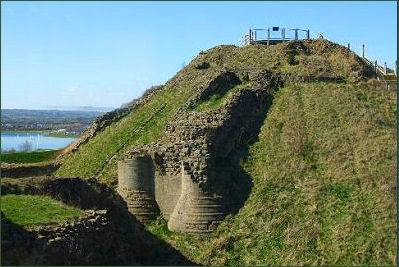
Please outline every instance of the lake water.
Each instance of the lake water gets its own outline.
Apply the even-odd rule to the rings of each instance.
[[[63,137],[54,137],[46,136],[40,133],[20,132],[16,133],[12,132],[1,132],[1,151],[8,151],[12,149],[19,151],[29,148],[33,151],[39,149],[60,149],[65,147],[75,140],[75,138]]]

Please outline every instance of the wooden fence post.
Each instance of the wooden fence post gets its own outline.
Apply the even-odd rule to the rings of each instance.
[[[362,58],[365,58],[365,46],[363,43],[362,48]]]
[[[267,31],[267,46],[269,46],[270,42],[270,28],[268,28]]]
[[[384,62],[384,68],[385,76],[387,73],[387,64],[388,63]]]
[[[394,68],[395,76],[397,76],[397,59],[395,62]]]

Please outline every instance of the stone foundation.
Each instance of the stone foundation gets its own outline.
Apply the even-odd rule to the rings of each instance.
[[[170,217],[168,223],[168,227],[170,230],[183,232],[196,233],[204,233],[213,231],[224,217],[226,212],[224,197],[214,194],[210,194],[203,191],[199,186],[199,184],[192,181],[191,177],[184,168],[184,164],[182,164],[181,193],[173,212]]]
[[[170,217],[174,210],[181,193],[181,186],[182,182],[180,173],[176,175],[157,175],[155,181],[155,198],[157,203],[159,207],[162,212],[163,217],[168,221]]]
[[[158,214],[153,207],[157,205],[171,230],[190,233],[208,233],[215,229],[227,214],[235,212],[241,207],[250,191],[250,179],[241,171],[239,161],[250,140],[257,136],[262,122],[271,103],[270,92],[279,85],[278,77],[267,71],[248,75],[254,80],[251,86],[236,91],[227,104],[215,110],[200,112],[191,111],[191,107],[210,98],[214,94],[225,94],[235,86],[242,82],[234,72],[224,71],[203,88],[199,89],[197,93],[166,127],[166,137],[160,142],[134,148],[128,152],[125,159],[119,163],[119,180],[118,191],[129,207],[130,212],[143,221],[147,221]]]

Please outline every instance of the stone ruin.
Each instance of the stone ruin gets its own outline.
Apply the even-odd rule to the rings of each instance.
[[[206,87],[198,89],[198,93],[177,113],[175,119],[167,125],[165,138],[159,142],[133,148],[127,153],[126,158],[118,163],[118,192],[126,202],[129,210],[133,214],[142,222],[147,222],[155,218],[161,213],[168,222],[169,230],[191,233],[206,233],[214,230],[227,214],[236,212],[243,204],[250,191],[251,185],[250,179],[240,167],[240,159],[245,155],[248,142],[257,137],[262,122],[271,103],[271,90],[277,86],[279,82],[269,71],[262,71],[255,74],[250,74],[249,80],[251,85],[245,86],[239,90],[234,90],[232,97],[226,105],[216,110],[200,112],[193,111],[193,107],[215,94],[224,95],[232,88],[241,84],[243,80],[248,79],[248,74],[244,75],[228,71],[223,71],[208,83]],[[240,80],[239,76],[245,77]]]

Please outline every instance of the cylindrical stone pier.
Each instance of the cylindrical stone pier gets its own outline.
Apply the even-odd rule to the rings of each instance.
[[[155,199],[154,191],[155,191],[154,181],[155,177],[154,165],[150,156],[145,155],[141,155],[131,159],[125,159],[118,162],[118,192],[126,202],[129,212],[135,216],[140,221],[145,223],[157,217],[159,213],[159,209]]]
[[[217,196],[213,194],[203,192],[198,183],[194,182],[182,166],[182,181],[181,194],[168,222],[168,226],[169,230],[190,233],[209,233],[216,229],[216,228],[226,215],[226,210],[224,200],[222,196]]]

